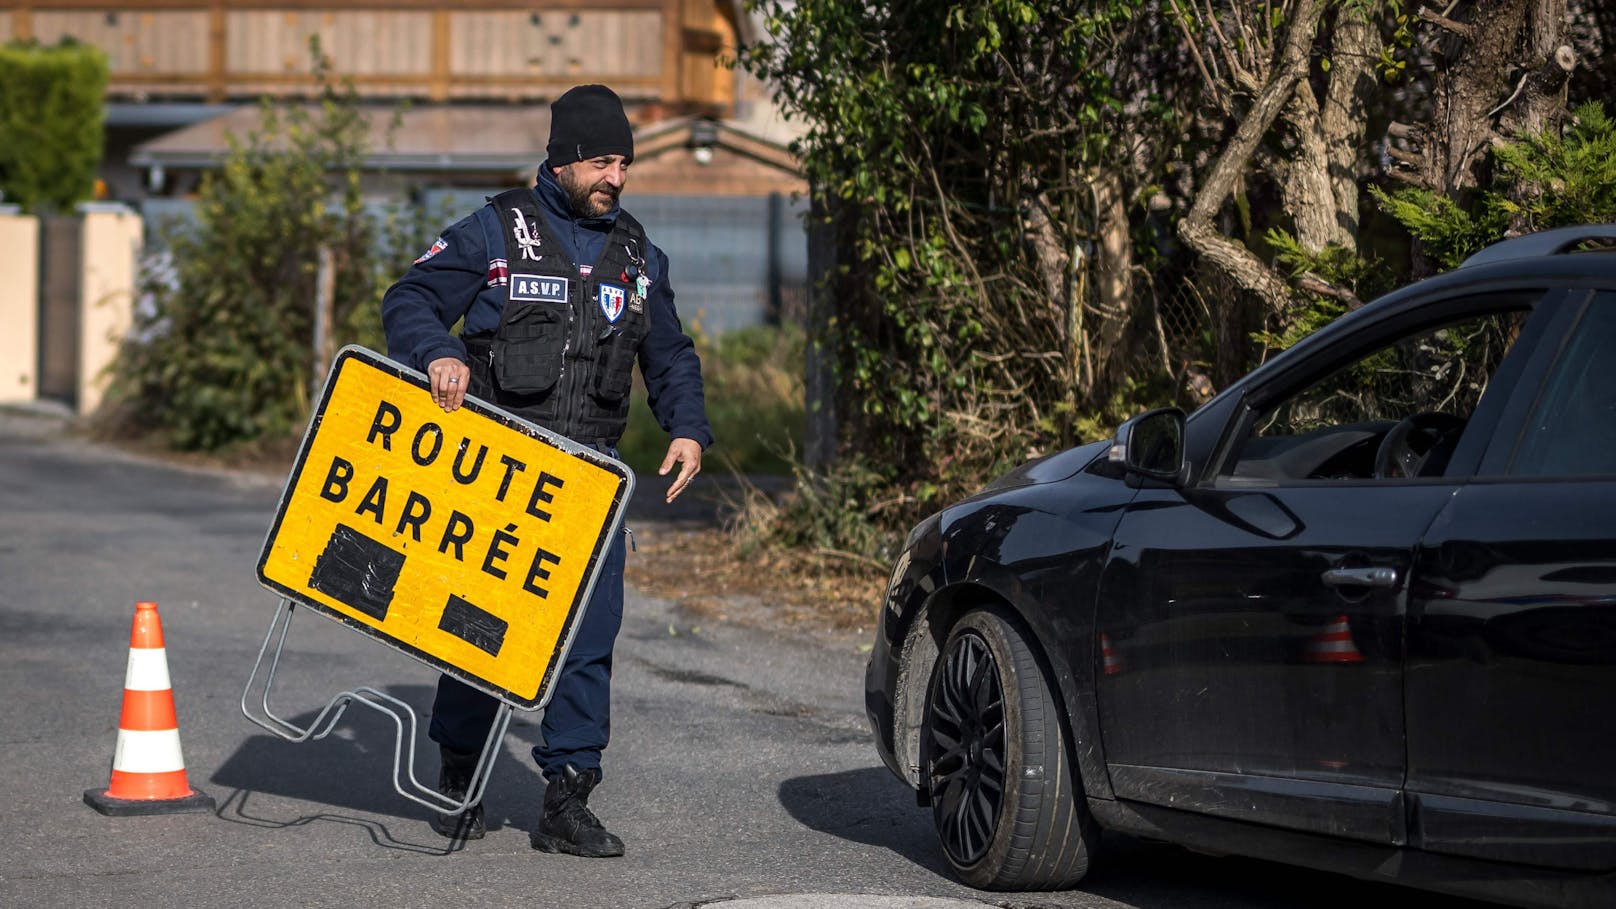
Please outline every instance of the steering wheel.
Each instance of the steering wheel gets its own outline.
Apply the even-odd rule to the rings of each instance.
[[[1373,475],[1377,478],[1409,478],[1416,477],[1427,458],[1444,441],[1462,430],[1466,422],[1463,418],[1437,411],[1415,413],[1395,424],[1382,439],[1375,454]]]

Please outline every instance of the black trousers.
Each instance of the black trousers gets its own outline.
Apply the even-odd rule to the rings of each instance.
[[[578,770],[599,769],[610,731],[610,688],[613,647],[622,622],[625,549],[624,534],[620,533],[609,547],[587,607],[543,715],[541,726],[542,742],[531,750],[537,765],[548,779],[558,775],[563,766],[571,762]],[[439,681],[428,734],[432,740],[457,751],[478,752],[483,747],[500,702],[495,698],[444,674]]]

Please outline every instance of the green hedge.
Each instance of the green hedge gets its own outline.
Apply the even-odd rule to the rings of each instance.
[[[76,203],[93,198],[104,144],[104,98],[109,72],[108,59],[101,49],[65,39],[55,47],[15,42],[0,47],[0,188],[6,202],[18,203],[31,212],[71,209]]]
[[[712,337],[693,324],[689,326],[701,359],[707,415],[716,441],[703,462],[703,470],[726,471],[732,469],[744,474],[790,474],[794,457],[802,450],[806,422],[803,382],[804,335],[800,327],[754,326]],[[645,403],[646,393],[637,373],[629,424],[619,447],[622,460],[638,472],[653,475],[667,452],[668,440]]]

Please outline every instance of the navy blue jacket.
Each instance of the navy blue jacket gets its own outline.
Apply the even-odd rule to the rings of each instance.
[[[466,345],[449,330],[463,318],[465,334],[491,333],[500,326],[507,288],[491,285],[490,258],[504,259],[504,249],[490,256],[475,212],[451,226],[382,298],[382,318],[390,357],[423,372],[432,361],[447,356],[467,361]],[[705,449],[713,440],[706,416],[699,358],[676,312],[666,255],[653,244],[646,260],[652,283],[646,302],[650,328],[637,357],[653,415],[670,437],[694,439]],[[574,263],[590,267],[598,260],[619,211],[616,205],[602,217],[583,219],[572,213],[566,194],[547,165],[540,166],[534,191],[554,237]]]

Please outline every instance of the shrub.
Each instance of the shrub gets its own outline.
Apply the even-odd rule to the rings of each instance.
[[[1388,191],[1375,187],[1370,188],[1380,205],[1426,246],[1432,258],[1444,268],[1454,268],[1485,246],[1503,239],[1510,230],[1525,232],[1585,223],[1606,223],[1616,219],[1616,124],[1597,101],[1580,105],[1563,133],[1557,126],[1495,145],[1492,154],[1497,164],[1492,184],[1468,206],[1415,187]]]
[[[92,198],[104,143],[104,96],[109,72],[106,54],[98,48],[68,39],[53,47],[13,42],[0,48],[0,189],[6,201],[18,203],[31,212],[71,209],[76,203]]]
[[[755,326],[713,337],[705,334],[697,326],[691,328],[701,358],[707,411],[715,439],[709,464],[724,464],[741,473],[789,473],[793,454],[800,450],[805,422],[803,379],[804,334],[799,327]],[[637,378],[629,424],[619,448],[622,459],[637,471],[654,473],[666,454],[668,439],[649,411],[644,386]]]
[[[166,234],[167,272],[146,284],[144,301],[115,369],[108,422],[141,435],[158,435],[173,448],[209,451],[296,434],[308,415],[313,377],[326,366],[330,351],[314,352],[312,336],[320,249],[330,249],[334,277],[331,348],[350,341],[375,343],[379,335],[378,301],[386,280],[404,269],[377,256],[380,225],[365,211],[358,184],[367,126],[351,88],[341,95],[328,86],[316,108],[263,104],[260,125],[245,138],[232,137],[230,155],[203,181],[194,224],[173,228]]]

